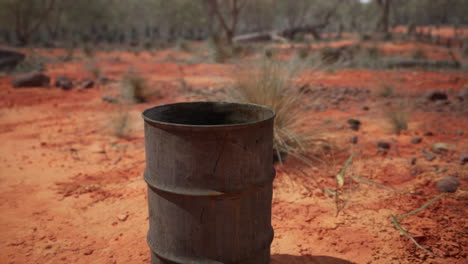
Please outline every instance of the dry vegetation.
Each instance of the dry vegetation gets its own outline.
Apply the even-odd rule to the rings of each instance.
[[[146,184],[142,178],[145,165],[143,120],[137,115],[149,107],[183,101],[228,100],[268,106],[276,112],[274,131],[275,178],[273,183],[272,222],[275,233],[271,249],[273,264],[305,263],[363,263],[442,264],[465,264],[467,239],[465,234],[468,113],[468,42],[466,29],[434,26],[430,24],[453,23],[468,24],[468,1],[428,0],[389,1],[381,0],[363,4],[359,1],[326,0],[287,1],[213,0],[199,1],[187,0],[95,1],[7,0],[0,3],[0,22],[18,21],[23,23],[0,23],[0,47],[27,54],[26,58],[13,69],[0,74],[0,139],[2,143],[0,184],[0,224],[5,227],[0,234],[0,258],[11,263],[149,263],[150,257],[146,242],[148,220]],[[50,81],[50,85],[14,88],[20,73],[39,71]],[[236,37],[253,33],[259,39],[236,43]],[[72,85],[66,89],[56,84],[60,77]],[[449,191],[440,187],[440,181],[449,178]],[[409,28],[392,27],[396,22],[406,24]],[[384,4],[392,2],[392,8],[386,9]]]
[[[297,158],[303,161],[309,161],[310,156],[314,159],[318,160],[318,155],[317,151],[322,144],[326,142],[325,138],[319,133],[319,129],[310,127],[308,123],[309,119],[301,114],[302,110],[301,107],[304,103],[304,89],[300,89],[309,85],[310,77],[304,79],[302,74],[304,70],[304,64],[296,60],[286,62],[269,58],[265,58],[260,61],[246,65],[236,67],[235,80],[234,88],[230,90],[231,96],[234,100],[268,106],[276,112],[274,131],[274,149],[278,161],[282,162],[283,157],[287,155]]]

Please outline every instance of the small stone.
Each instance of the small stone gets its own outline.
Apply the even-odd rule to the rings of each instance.
[[[412,168],[411,171],[411,175],[415,176],[420,174],[421,172],[419,168]]]
[[[93,88],[94,86],[94,81],[88,78],[87,78],[83,80],[81,84],[82,87],[86,89]]]
[[[29,87],[48,87],[50,82],[50,77],[46,75],[39,71],[35,71],[29,73],[18,76],[12,80],[12,85],[14,88]]]
[[[359,120],[354,119],[350,119],[348,120],[347,121],[347,122],[350,126],[351,129],[355,131],[358,131],[360,127],[361,123]]]
[[[418,144],[422,142],[422,138],[420,137],[412,137],[410,141],[412,142],[410,143],[417,144]]]
[[[85,250],[83,254],[85,255],[89,255],[93,254],[94,250],[92,249],[89,249]]]
[[[458,96],[456,96],[459,101],[468,101],[468,90],[464,90],[460,91],[457,95]]]
[[[460,156],[460,165],[466,165],[464,164],[468,163],[468,153],[462,153]]]
[[[363,106],[361,109],[365,111],[368,111],[369,109],[369,107],[367,106]]]
[[[424,136],[434,136],[434,134],[430,131],[428,131],[424,133]]]
[[[69,90],[73,88],[73,84],[68,77],[64,76],[59,76],[55,81],[55,86],[62,89],[63,90]]]
[[[353,135],[349,137],[349,142],[353,144],[357,144],[358,142],[358,136],[354,135]]]
[[[448,177],[443,178],[436,183],[436,188],[437,188],[439,192],[443,192],[443,193],[447,192],[452,193],[456,192],[460,184],[460,180],[456,177],[452,176],[448,176]]]
[[[414,158],[414,157],[410,159],[409,164],[411,165],[415,165],[417,161],[417,158]]]
[[[426,93],[426,98],[431,101],[447,100],[448,98],[446,93],[442,91],[438,90],[431,90]]]
[[[119,102],[120,101],[116,98],[111,96],[104,95],[106,96],[102,96],[101,99],[106,102],[113,104],[115,104]]]
[[[463,136],[464,135],[464,131],[456,131],[456,136]]]
[[[117,217],[119,221],[123,221],[122,222],[127,220],[129,216],[128,214],[119,214]]]
[[[423,150],[425,160],[429,161],[433,161],[436,157],[436,156],[429,152],[425,149],[423,147],[422,152]]]
[[[381,140],[377,142],[377,147],[379,150],[380,151],[386,152],[387,151],[390,149],[390,143]]]
[[[433,143],[431,146],[431,151],[438,154],[443,154],[441,153],[447,152],[454,149],[454,146],[450,144],[441,142],[436,142],[438,143]]]

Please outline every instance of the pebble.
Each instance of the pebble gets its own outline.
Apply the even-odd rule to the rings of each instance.
[[[120,214],[117,216],[118,220],[122,221],[126,221],[127,220],[129,215],[127,214]]]
[[[431,146],[431,151],[435,153],[440,154],[448,151],[454,148],[454,146],[450,144],[441,142],[436,142],[438,143],[433,143]]]
[[[435,155],[429,152],[425,149],[423,147],[422,152],[423,150],[425,160],[429,161],[433,161],[436,157]]]
[[[439,192],[445,192],[454,193],[458,188],[460,184],[460,180],[456,177],[452,176],[448,176],[448,177],[443,178],[436,183],[436,188],[437,188]]]
[[[102,96],[101,99],[106,102],[113,104],[115,104],[119,102],[120,101],[116,98],[111,96],[104,95],[106,96]]]
[[[347,122],[350,126],[351,129],[355,131],[358,131],[360,127],[361,123],[359,120],[355,119],[350,119],[348,120],[347,121]]]
[[[358,142],[358,136],[354,135],[353,135],[349,137],[349,142],[353,144],[357,144]]]
[[[385,151],[385,152],[390,149],[390,143],[389,143],[385,141],[382,140],[377,142],[377,147],[379,150],[380,151]]]
[[[412,137],[410,141],[412,142],[410,143],[417,144],[418,144],[422,142],[422,138],[420,137]]]
[[[468,163],[468,153],[462,153],[460,156],[460,165],[466,165],[464,164]]]

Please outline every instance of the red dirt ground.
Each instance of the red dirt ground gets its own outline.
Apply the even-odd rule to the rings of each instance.
[[[468,74],[453,72],[341,70],[322,74],[313,81],[313,85],[331,90],[346,87],[370,90],[370,95],[362,99],[354,97],[335,107],[331,106],[322,111],[313,111],[315,97],[305,99],[306,115],[312,116],[311,126],[322,126],[326,122],[325,133],[342,151],[325,155],[328,162],[305,168],[293,160],[277,166],[277,177],[275,181],[272,219],[275,235],[272,245],[272,264],[298,263],[310,264],[321,263],[446,263],[457,264],[466,263],[468,241],[467,232],[468,166],[458,164],[458,155],[468,152],[468,117],[466,109],[455,108],[438,112],[422,106],[413,110],[407,131],[398,136],[388,132],[382,105],[399,99],[378,97],[373,94],[385,83],[393,85],[396,91],[416,100],[427,90],[436,88],[447,91],[452,102],[453,94],[468,87]],[[128,137],[122,138],[115,137],[111,128],[120,107],[101,101],[101,95],[116,94],[118,82],[86,90],[63,91],[55,88],[12,89],[10,76],[0,77],[0,211],[0,259],[5,263],[149,263],[149,251],[145,241],[148,224],[146,185],[142,177],[145,164],[142,110],[155,105],[199,98],[209,95],[219,97],[218,88],[230,82],[228,65],[204,63],[183,63],[176,61],[191,58],[187,54],[170,50],[137,55],[123,52],[98,53],[97,57],[104,76],[117,81],[130,67],[138,70],[148,81],[149,86],[160,91],[160,96],[147,103],[128,106],[130,118]],[[457,176],[462,182],[458,192],[447,195],[424,210],[401,221],[402,226],[421,244],[437,255],[431,256],[419,249],[393,226],[389,214],[401,215],[419,207],[439,194],[434,186],[436,180],[449,175]],[[323,188],[336,189],[335,177],[352,151],[358,154],[348,172],[401,191],[394,191],[354,181],[348,176],[338,198],[323,192]],[[73,80],[89,76],[83,60],[47,64],[47,73],[53,79],[64,73]],[[421,147],[429,148],[432,142],[447,142],[455,145],[456,150],[429,162],[422,158]],[[376,143],[380,139],[393,143],[388,155],[377,153]],[[345,121],[350,118],[359,118],[363,124],[359,132],[349,130]],[[425,136],[419,145],[410,144],[410,137],[433,131],[434,136]],[[359,135],[359,144],[351,145],[347,140],[350,135]],[[190,87],[191,98],[180,85],[182,77]],[[53,53],[38,51],[53,57],[64,53],[58,50]],[[413,157],[419,158],[416,165],[409,165],[408,160]],[[392,51],[395,47],[389,44],[384,48]],[[370,106],[370,111],[361,110],[364,105]],[[464,135],[456,135],[456,131],[464,131]],[[337,204],[342,207],[337,216]]]

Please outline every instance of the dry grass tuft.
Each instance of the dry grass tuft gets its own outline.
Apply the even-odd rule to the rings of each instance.
[[[427,53],[426,52],[422,47],[418,47],[411,52],[411,56],[413,59],[422,60],[428,59]]]
[[[320,160],[317,154],[322,148],[326,141],[320,134],[316,128],[311,128],[307,118],[302,114],[301,105],[303,105],[304,94],[301,89],[308,84],[309,79],[302,78],[301,75],[304,65],[293,59],[291,63],[265,58],[259,62],[252,65],[237,67],[235,73],[235,83],[234,88],[229,91],[230,98],[236,101],[251,103],[268,106],[274,110],[276,114],[274,130],[274,150],[277,158],[280,163],[284,156],[291,156],[308,163],[313,159]]]
[[[110,126],[112,135],[119,138],[127,138],[130,132],[129,125],[130,127],[130,115],[129,111],[128,106],[124,105],[120,105],[116,113],[112,116]]]
[[[103,74],[101,69],[98,63],[94,60],[91,60],[85,63],[85,68],[92,77],[93,78],[96,80],[98,80]]]
[[[409,105],[409,103],[401,101],[394,106],[390,106],[384,110],[385,112],[385,116],[390,126],[392,132],[398,135],[403,131],[408,129],[408,124],[410,117],[411,108]]]
[[[146,102],[148,100],[149,94],[147,90],[146,80],[140,76],[141,75],[131,69],[123,78],[121,88],[122,88],[121,95],[126,101],[140,103]]]

